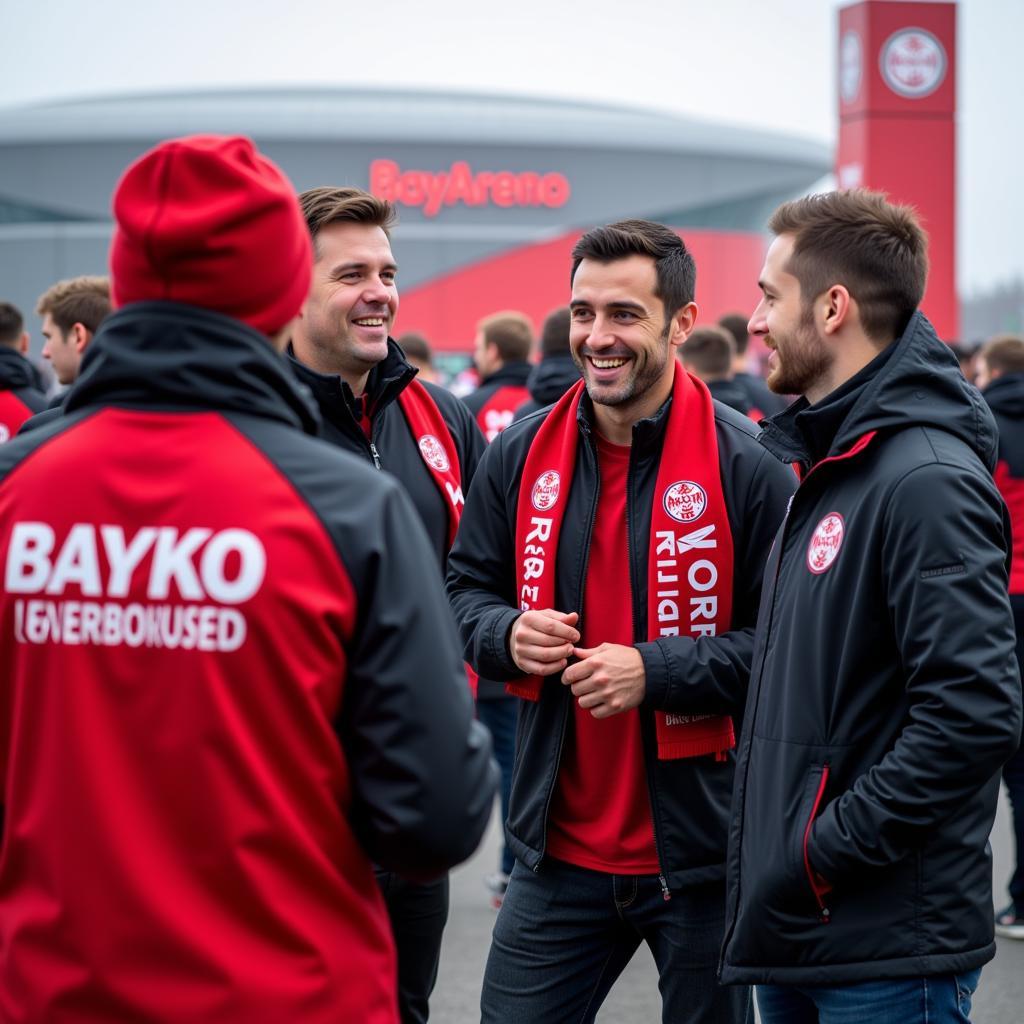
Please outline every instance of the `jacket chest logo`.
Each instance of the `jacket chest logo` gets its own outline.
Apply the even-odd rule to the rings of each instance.
[[[664,495],[663,504],[666,513],[675,520],[681,523],[691,523],[700,518],[707,506],[707,494],[699,484],[691,481],[678,481],[667,488]]]
[[[437,438],[432,435],[424,435],[417,442],[422,455],[427,464],[440,473],[446,473],[450,468],[450,463],[444,447]]]
[[[838,556],[845,535],[845,524],[842,516],[837,512],[831,512],[822,519],[815,529],[807,550],[807,566],[813,574],[821,574],[828,570]]]

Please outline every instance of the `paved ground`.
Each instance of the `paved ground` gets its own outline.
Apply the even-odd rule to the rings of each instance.
[[[499,837],[496,814],[491,828],[477,856],[452,874],[451,914],[446,933],[438,982],[432,1002],[431,1020],[437,1024],[475,1024],[479,1019],[479,990],[495,915],[491,909],[481,879],[496,866]],[[1024,1019],[1024,941],[1000,940],[997,958],[985,968],[972,1015],[973,1024],[1020,1024]],[[657,989],[657,976],[649,952],[642,946],[598,1015],[599,1024],[654,1024],[660,1023],[660,1002]],[[997,890],[997,905],[1003,905],[1004,883],[1008,876],[1011,839],[1006,801],[1003,797],[992,838],[994,868]]]

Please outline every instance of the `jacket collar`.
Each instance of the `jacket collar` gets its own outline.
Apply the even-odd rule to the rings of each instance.
[[[207,410],[247,413],[279,420],[311,434],[318,433],[320,420],[313,403],[291,374],[286,360],[272,348],[266,337],[234,318],[186,305],[164,301],[132,303],[106,317],[86,351],[80,375],[63,405],[67,412],[98,405],[114,405],[128,407]]]

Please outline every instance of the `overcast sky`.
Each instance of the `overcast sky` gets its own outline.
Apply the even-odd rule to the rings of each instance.
[[[0,35],[6,47],[0,66],[0,104],[123,92],[195,87],[282,84],[328,84],[467,89],[592,99],[660,108],[706,119],[791,132],[832,142],[837,132],[835,57],[839,0],[578,0],[571,4],[548,0],[442,0],[438,3],[409,0],[354,4],[346,0],[176,0],[160,4],[137,0],[0,0]],[[959,287],[964,295],[1024,276],[1024,121],[1023,0],[959,0]]]

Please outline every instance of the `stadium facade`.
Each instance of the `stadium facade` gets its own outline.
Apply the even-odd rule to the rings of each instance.
[[[110,196],[119,175],[130,162],[162,138],[201,132],[246,134],[284,168],[298,190],[322,184],[356,184],[395,201],[401,220],[394,234],[401,296],[398,330],[422,330],[440,350],[469,350],[478,319],[498,309],[520,308],[537,321],[568,298],[569,250],[580,233],[593,225],[627,217],[654,218],[681,230],[698,259],[698,297],[705,321],[732,309],[752,309],[764,246],[763,225],[776,203],[805,191],[832,168],[829,147],[802,139],[701,122],[663,113],[597,104],[507,96],[375,90],[302,88],[175,92],[97,98],[0,109],[0,295],[31,313],[37,296],[54,280],[83,273],[104,273],[111,229]]]

